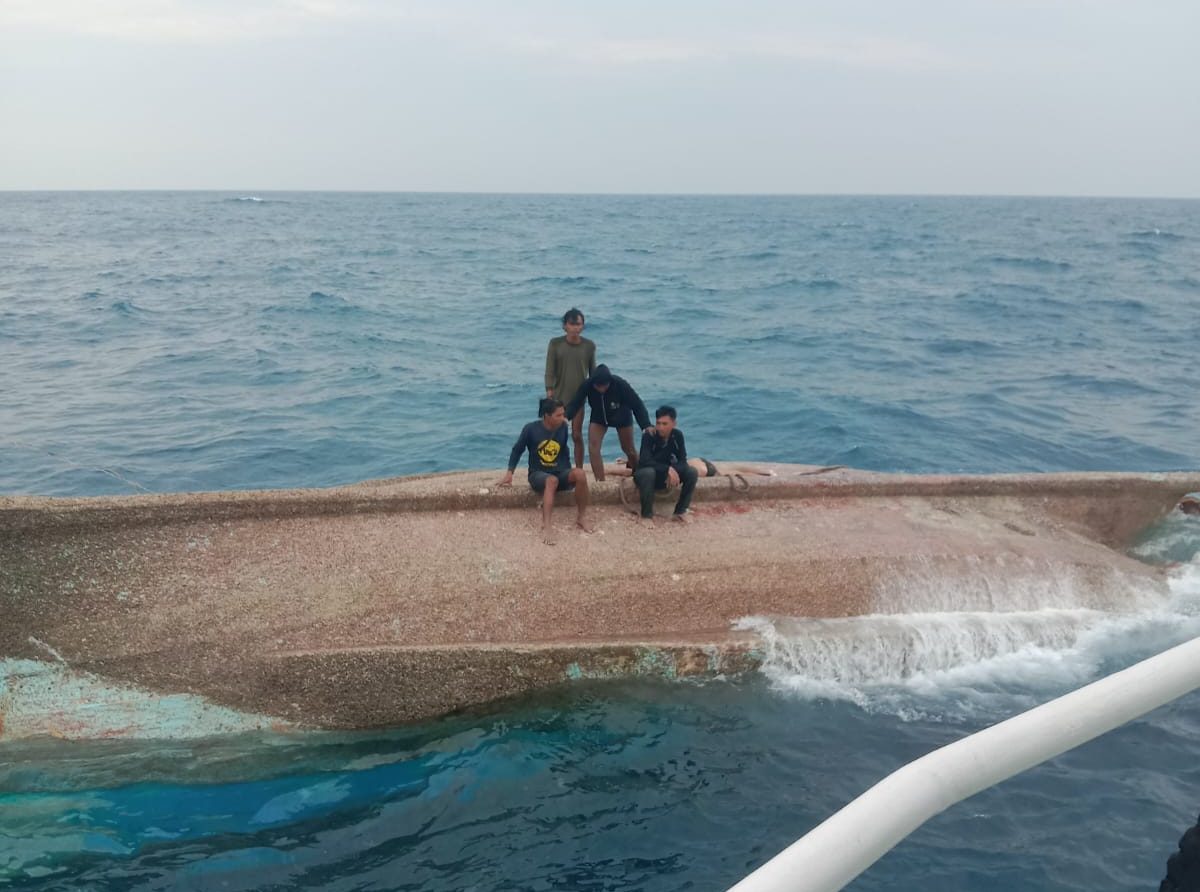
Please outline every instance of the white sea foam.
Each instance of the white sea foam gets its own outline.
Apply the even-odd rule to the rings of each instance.
[[[1200,563],[1199,559],[1176,568],[1168,578],[1166,595],[1156,598],[1144,591],[1132,592],[1121,610],[1109,611],[1083,607],[1046,607],[1024,610],[950,610],[828,619],[746,617],[736,627],[758,634],[764,654],[762,671],[777,689],[799,698],[847,700],[871,711],[889,712],[905,718],[958,718],[993,711],[1007,713],[1073,688],[1200,634]]]
[[[1173,511],[1157,525],[1151,536],[1134,546],[1132,553],[1137,557],[1148,562],[1157,563],[1189,562],[1196,558],[1200,551],[1200,517],[1186,515],[1180,511]]]

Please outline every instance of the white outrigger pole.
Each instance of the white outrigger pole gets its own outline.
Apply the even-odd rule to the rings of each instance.
[[[1200,636],[1071,693],[936,750],[895,771],[730,889],[735,892],[836,892],[931,817],[982,790],[1116,728],[1200,687]]]

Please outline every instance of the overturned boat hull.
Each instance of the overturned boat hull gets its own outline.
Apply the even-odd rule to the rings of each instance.
[[[624,508],[618,483],[592,484],[594,533],[575,530],[571,495],[560,497],[557,545],[545,546],[538,535],[538,502],[519,476],[512,491],[494,489],[495,474],[471,472],[387,480],[329,489],[65,499],[8,497],[0,506],[0,740],[36,735],[170,737],[266,728],[364,728],[419,720],[575,679],[634,675],[707,676],[747,671],[761,659],[758,637],[734,624],[748,616],[834,617],[943,610],[1014,611],[1050,606],[1119,610],[1133,598],[1161,597],[1162,573],[1122,552],[1136,535],[1200,487],[1200,473],[907,476],[793,465],[738,465],[742,475],[701,480],[689,525],[664,523],[646,530]]]

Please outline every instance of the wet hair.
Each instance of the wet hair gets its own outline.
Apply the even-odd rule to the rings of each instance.
[[[557,409],[564,406],[563,402],[559,400],[551,398],[542,398],[539,402],[539,416],[542,417],[553,414]]]
[[[585,323],[585,318],[583,312],[577,308],[573,307],[564,313],[562,318],[562,322],[564,325],[570,322],[576,322]]]
[[[675,407],[668,405],[662,405],[656,410],[655,415],[656,420],[664,416],[668,416],[673,420],[677,420],[677,413]]]

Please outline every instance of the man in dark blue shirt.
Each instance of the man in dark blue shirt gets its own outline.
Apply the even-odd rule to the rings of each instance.
[[[571,464],[565,413],[562,401],[547,398],[539,401],[540,420],[531,422],[525,425],[511,451],[506,475],[496,484],[501,487],[511,486],[514,471],[523,452],[528,452],[528,474],[530,487],[535,491],[543,494],[542,517],[543,540],[548,544],[554,544],[555,539],[551,519],[556,492],[574,490],[577,509],[576,525],[585,532],[593,532],[587,520],[588,492],[586,472],[582,469],[572,469]]]
[[[644,433],[637,468],[633,475],[640,497],[642,522],[653,523],[654,492],[674,486],[682,486],[674,511],[674,519],[684,523],[698,478],[698,471],[688,463],[683,433],[676,427],[677,413],[673,406],[664,405],[656,410],[656,425],[654,431]]]
[[[644,403],[626,380],[611,373],[606,365],[600,364],[582,384],[566,407],[566,417],[569,421],[582,411],[585,401],[590,408],[590,420],[588,436],[588,452],[595,478],[601,482],[606,479],[601,446],[608,427],[616,427],[621,447],[626,454],[629,468],[636,469],[638,458],[634,451],[632,428],[635,418],[640,428],[648,432],[653,430]]]

